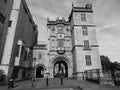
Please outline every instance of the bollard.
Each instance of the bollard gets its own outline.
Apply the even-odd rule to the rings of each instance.
[[[13,88],[14,86],[14,84],[13,79],[10,79],[8,84],[8,88]]]
[[[34,82],[32,79],[32,86],[30,87],[35,87]]]
[[[32,79],[32,83],[31,87],[35,87],[35,79]]]
[[[48,76],[47,75],[46,82],[46,86],[49,86],[48,80]]]
[[[63,85],[63,79],[61,75],[61,85]]]

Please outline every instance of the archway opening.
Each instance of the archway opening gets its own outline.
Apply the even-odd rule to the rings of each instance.
[[[54,76],[55,78],[58,77],[62,77],[60,76],[64,77],[68,77],[68,67],[66,62],[62,60],[58,60],[54,65]]]
[[[44,76],[44,68],[42,66],[38,66],[36,70],[36,78],[43,78]]]

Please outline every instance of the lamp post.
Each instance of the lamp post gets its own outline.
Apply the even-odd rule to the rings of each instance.
[[[32,82],[32,87],[35,87],[35,73],[34,75],[35,71],[35,64],[36,58],[31,59],[33,60],[33,69]]]

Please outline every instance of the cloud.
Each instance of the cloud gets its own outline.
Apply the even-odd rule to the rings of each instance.
[[[117,24],[107,24],[109,25],[105,25],[101,27],[99,27],[95,30],[100,30],[108,28],[117,26]]]
[[[97,37],[100,47],[100,53],[108,56],[113,61],[118,60],[119,62],[120,56],[120,47],[119,49],[120,43],[120,39],[119,41],[120,35],[120,0],[26,0],[30,9],[31,12],[33,16],[35,21],[37,24],[39,28],[39,40],[47,40],[47,35],[46,37],[47,29],[46,22],[47,24],[46,18],[49,17],[53,20],[55,20],[57,16],[58,17],[63,17],[68,18],[69,15],[71,11],[72,6],[72,2],[73,2],[75,6],[85,6],[86,3],[92,3],[93,5],[94,14],[93,15],[96,26],[96,29]]]
[[[96,6],[97,6],[101,4],[103,0],[96,0]]]
[[[120,52],[120,47],[119,49],[120,43],[120,38],[119,40],[120,36],[120,27],[119,26],[115,24],[110,24],[112,25],[106,25],[102,27],[98,30],[97,31],[97,36],[98,42],[100,46],[99,48],[100,52],[100,54],[105,55],[107,55],[110,59],[112,61],[119,61],[120,62],[119,58],[120,60],[120,54],[119,56]]]

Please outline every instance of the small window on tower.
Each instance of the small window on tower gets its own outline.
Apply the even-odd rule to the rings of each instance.
[[[85,13],[81,13],[81,21],[85,21],[84,22],[86,21],[86,17]]]
[[[89,42],[89,40],[84,40],[84,49],[90,49]]]
[[[91,56],[89,55],[86,55],[85,57],[87,67],[88,66],[92,65],[91,60]]]
[[[41,55],[42,56],[40,53],[38,59],[41,59]]]
[[[83,33],[84,37],[86,35],[88,35],[87,26],[82,26]]]
[[[52,32],[56,31],[55,30],[54,26],[52,29]]]
[[[54,38],[51,42],[51,45],[53,49],[55,46],[55,41]]]
[[[69,28],[67,26],[66,31],[69,32]]]

